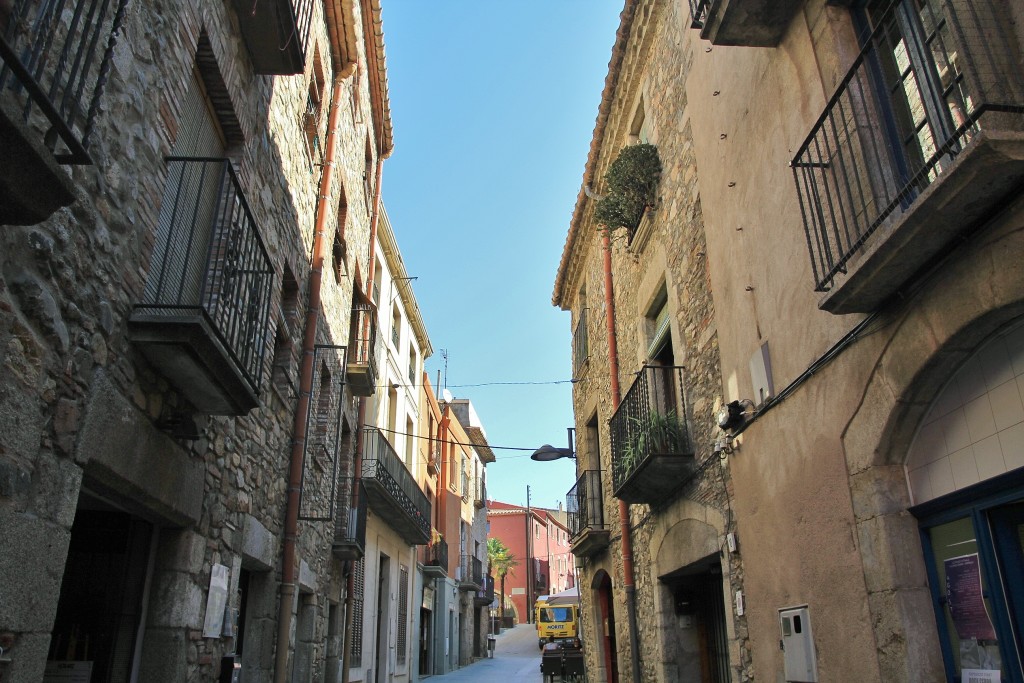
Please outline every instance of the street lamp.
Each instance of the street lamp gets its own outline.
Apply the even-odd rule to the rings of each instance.
[[[532,460],[540,462],[548,462],[563,458],[575,459],[576,455],[573,446],[575,428],[567,427],[569,448],[559,448],[546,444],[539,448],[530,456]]]

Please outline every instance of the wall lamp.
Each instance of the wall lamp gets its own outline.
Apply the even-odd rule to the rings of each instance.
[[[716,422],[718,427],[728,432],[733,432],[746,423],[749,413],[754,407],[753,401],[748,399],[736,400],[725,404],[721,407],[716,415]]]
[[[548,462],[563,458],[575,459],[576,455],[574,451],[574,436],[575,428],[567,428],[569,448],[558,448],[548,444],[543,445],[539,448],[530,456],[532,460],[540,462]]]

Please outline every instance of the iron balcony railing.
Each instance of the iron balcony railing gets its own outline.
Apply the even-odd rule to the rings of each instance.
[[[460,575],[459,579],[462,584],[472,584],[479,587],[483,585],[483,562],[478,558],[471,555],[462,555],[460,559]]]
[[[242,36],[247,45],[255,74],[282,75],[302,73],[311,37],[311,28],[316,0],[260,0],[256,3],[249,0],[234,0]]]
[[[461,488],[460,488],[462,500],[465,502],[469,501],[471,493],[469,476],[466,470],[461,471]]]
[[[589,470],[583,472],[575,484],[566,495],[567,526],[571,540],[588,530],[605,528],[603,492],[601,482],[601,470]]]
[[[691,28],[699,29],[703,29],[708,17],[713,0],[689,0],[691,15]]]
[[[85,164],[92,163],[88,150],[101,97],[109,74],[111,55],[124,19],[127,0],[15,0],[4,31],[0,37],[0,99],[13,98],[25,123],[39,130],[44,142],[62,163]]]
[[[692,456],[693,450],[686,424],[686,409],[684,385],[684,368],[676,366],[649,366],[642,368],[610,421],[613,482],[616,490],[652,457],[657,455]]]
[[[430,538],[430,503],[400,458],[380,430],[376,428],[368,428],[363,431],[364,449],[362,464],[362,476],[363,484],[368,493],[370,505],[412,545],[428,543]]]
[[[156,245],[142,303],[135,305],[135,315],[172,320],[184,314],[197,314],[204,318],[254,393],[258,394],[262,380],[274,270],[233,166],[229,160],[216,158],[168,157],[169,187],[160,213]]]
[[[486,485],[483,478],[478,478],[475,483],[474,504],[477,508],[483,508],[486,504]]]
[[[921,192],[945,173],[962,150],[983,127],[980,117],[987,112],[1024,113],[1024,77],[1013,25],[995,0],[954,2],[896,0],[869,17],[873,28],[851,67],[791,162],[817,291],[830,291],[838,274],[846,273],[851,259],[864,250],[866,241],[887,218],[909,209]]]
[[[447,572],[448,568],[449,555],[448,544],[443,538],[439,538],[428,545],[425,549],[426,550],[424,565],[440,567],[443,571]]]
[[[589,357],[589,348],[587,316],[587,307],[580,310],[578,321],[573,336],[573,376],[577,377],[580,370]]]
[[[476,592],[476,596],[473,601],[476,605],[480,606],[492,604],[495,600],[495,578],[488,574],[483,578],[483,582],[480,586],[480,589]]]
[[[357,395],[373,395],[377,376],[377,366],[379,355],[379,338],[377,334],[377,314],[376,307],[369,303],[353,303],[349,351],[349,374],[358,369],[361,373],[360,378],[366,385],[366,392],[360,391]]]
[[[335,529],[333,546],[337,555],[340,549],[347,559],[356,559],[362,556],[365,546],[366,525],[367,517],[367,495],[357,481],[358,493],[357,500],[353,500],[353,478],[347,477],[339,480],[339,488],[337,509],[335,519]]]

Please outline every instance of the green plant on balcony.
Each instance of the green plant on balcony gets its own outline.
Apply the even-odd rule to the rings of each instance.
[[[622,471],[628,476],[649,454],[684,454],[687,449],[687,435],[684,421],[678,417],[674,409],[663,414],[652,410],[645,419],[629,417],[632,428],[624,446],[621,461]]]
[[[599,224],[608,229],[624,227],[631,231],[636,229],[646,209],[655,206],[657,200],[656,191],[660,179],[662,168],[657,149],[654,145],[643,143],[624,146],[610,166],[605,176],[608,193],[599,200],[595,212],[595,218]]]

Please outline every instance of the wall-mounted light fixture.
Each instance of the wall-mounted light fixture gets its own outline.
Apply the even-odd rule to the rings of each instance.
[[[753,409],[754,405],[753,401],[746,399],[735,400],[725,404],[718,410],[716,417],[716,422],[718,427],[728,432],[735,432],[737,429],[745,424],[749,416],[749,411]]]
[[[548,462],[563,458],[575,459],[576,455],[574,449],[574,436],[575,428],[567,428],[569,448],[560,448],[547,444],[540,447],[530,456],[532,460],[542,462]]]

